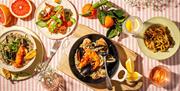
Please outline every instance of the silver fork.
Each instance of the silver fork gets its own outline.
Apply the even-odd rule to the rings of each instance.
[[[39,73],[40,72],[41,73],[47,69],[48,65],[52,59],[54,55],[55,55],[57,51],[60,46],[61,42],[60,40],[56,40],[53,46],[50,50],[50,55],[46,61],[40,64],[35,68],[35,72]]]
[[[108,51],[106,52],[101,52],[102,57],[103,55],[105,69],[106,73],[106,80],[105,80],[107,88],[109,89],[107,90],[112,90],[112,85],[111,80],[108,74],[107,64],[106,57],[108,53]]]

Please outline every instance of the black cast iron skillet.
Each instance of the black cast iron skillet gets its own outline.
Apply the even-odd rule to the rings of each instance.
[[[80,80],[84,82],[93,83],[99,83],[105,81],[105,78],[100,78],[95,80],[88,76],[85,77],[81,75],[79,71],[77,69],[75,63],[75,59],[74,59],[76,51],[76,49],[78,49],[80,45],[81,43],[82,45],[82,43],[85,38],[89,38],[91,41],[95,41],[101,38],[103,38],[106,42],[109,48],[109,54],[111,54],[116,60],[116,61],[112,63],[108,63],[107,66],[108,70],[108,74],[111,78],[113,76],[117,69],[119,64],[119,60],[118,53],[115,46],[112,42],[112,41],[105,37],[105,36],[98,34],[90,34],[86,35],[78,39],[73,45],[70,51],[69,56],[69,65],[73,74]]]

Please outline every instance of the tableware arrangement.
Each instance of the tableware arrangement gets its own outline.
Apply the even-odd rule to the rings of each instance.
[[[137,55],[133,52],[128,55],[129,49],[117,44],[111,39],[117,36],[117,37],[123,32],[136,38],[140,49],[147,57],[157,60],[164,60],[171,57],[179,50],[180,42],[180,32],[175,23],[168,19],[163,17],[153,17],[143,23],[139,17],[135,16],[131,16],[121,9],[113,7],[113,3],[107,0],[101,0],[94,3],[87,3],[82,8],[81,16],[90,19],[98,19],[101,25],[107,29],[106,36],[99,34],[88,28],[85,28],[78,24],[78,14],[74,5],[69,0],[44,0],[36,10],[35,15],[35,24],[40,32],[46,37],[55,41],[50,51],[50,56],[46,59],[44,59],[45,51],[42,43],[39,37],[33,32],[31,30],[24,27],[16,26],[6,28],[0,32],[0,74],[11,81],[16,80],[23,80],[33,76],[37,73],[38,75],[38,80],[42,83],[45,88],[50,90],[59,89],[65,90],[65,84],[62,76],[61,76],[49,66],[49,64],[59,48],[60,47],[62,55],[60,56],[61,62],[60,63],[61,67],[57,68],[58,69],[74,78],[79,80],[87,85],[98,89],[98,85],[106,83],[105,89],[112,90],[114,85],[113,81],[119,82],[121,87],[130,90],[127,86],[131,87],[132,90],[138,83],[138,90],[142,87],[143,83],[142,82],[143,75],[135,70],[135,62]],[[27,18],[32,12],[32,4],[30,0],[14,0],[10,5],[10,9],[6,6],[0,3],[0,22],[4,27],[10,23],[13,16],[22,19]],[[171,72],[166,66],[157,66],[152,69],[149,75],[149,79],[156,87],[163,87],[170,83]],[[61,58],[65,56],[65,60]],[[119,51],[124,51],[124,54]],[[82,29],[75,29],[79,27]],[[56,89],[52,86],[58,87]],[[126,55],[126,59],[122,59],[125,57]],[[123,87],[124,83],[126,87]],[[79,34],[79,30],[81,30]]]

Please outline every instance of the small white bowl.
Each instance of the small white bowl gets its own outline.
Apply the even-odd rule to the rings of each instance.
[[[7,34],[12,33],[17,33],[22,35],[26,35],[28,33],[24,32],[24,31],[28,30],[29,31],[28,29],[23,27],[14,26],[14,27],[7,28],[3,30],[2,31],[0,34],[0,41],[1,41],[5,38]],[[20,68],[17,68],[11,65],[8,65],[2,62],[4,61],[0,60],[0,67],[12,72],[19,72],[24,70],[28,68],[29,68],[36,58],[36,55],[34,58],[29,61],[26,65]],[[30,39],[30,40],[33,44],[33,48],[35,51],[37,47],[34,39],[31,35],[28,34],[28,39]]]

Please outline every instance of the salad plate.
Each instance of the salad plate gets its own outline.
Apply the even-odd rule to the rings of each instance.
[[[24,27],[16,26],[12,26],[14,27],[7,28],[0,32],[0,35],[10,32],[14,32],[12,31],[17,30],[20,32],[31,35],[31,36],[33,39],[36,45],[36,54],[37,54],[35,58],[33,59],[34,61],[31,60],[30,62],[32,62],[28,64],[26,68],[20,69],[20,70],[16,68],[17,69],[10,70],[12,69],[4,69],[4,67],[2,66],[0,66],[0,75],[1,75],[6,78],[7,78],[7,74],[10,74],[10,78],[8,79],[13,80],[23,80],[33,76],[34,74],[34,69],[36,66],[38,64],[42,62],[44,58],[45,52],[44,47],[41,40],[36,33],[35,33],[29,29]],[[40,54],[42,55],[39,55]]]
[[[71,34],[76,27],[77,26],[78,16],[77,11],[73,4],[70,1],[66,0],[60,0],[62,1],[58,3],[53,0],[45,0],[37,9],[35,13],[35,15],[36,25],[39,31],[47,37],[51,39],[62,39]]]
[[[13,27],[2,30],[6,32],[2,32],[0,36],[1,36],[0,39],[1,44],[0,45],[0,62],[0,66],[5,69],[14,72],[19,72],[24,70],[28,68],[34,61],[36,57],[36,44],[34,38],[30,35],[24,32],[24,31],[28,29],[24,29],[19,27]],[[35,53],[34,57],[33,57],[28,60],[26,57],[27,54],[31,52],[35,52]]]

